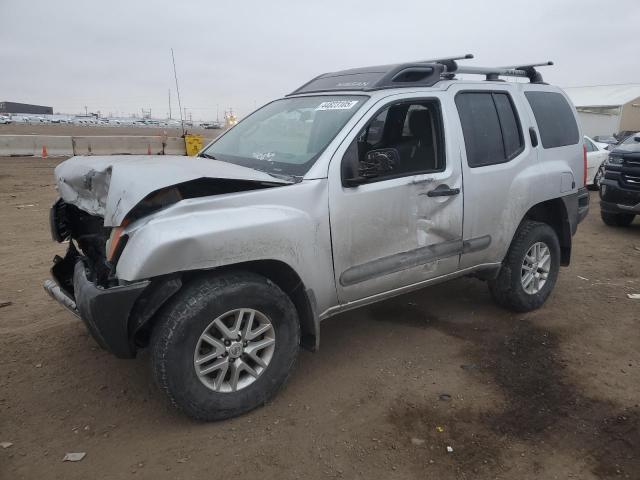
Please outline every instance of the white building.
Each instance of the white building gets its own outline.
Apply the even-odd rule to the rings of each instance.
[[[640,84],[621,84],[617,85],[608,85],[573,87],[563,88],[574,104],[578,112],[584,134],[589,136],[604,135],[610,135],[623,131],[640,131]]]

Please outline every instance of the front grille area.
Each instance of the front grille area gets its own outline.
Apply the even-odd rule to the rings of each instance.
[[[633,158],[635,159],[628,159],[624,160],[623,165],[626,167],[640,168],[640,160]]]
[[[621,179],[622,177],[622,182],[627,186],[632,188],[636,188],[640,189],[640,176],[631,175],[627,174],[622,174]]]

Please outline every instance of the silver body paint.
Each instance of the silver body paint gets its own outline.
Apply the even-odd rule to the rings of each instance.
[[[430,88],[376,90],[336,136],[300,182],[256,190],[183,200],[125,226],[128,242],[118,262],[116,276],[121,282],[133,282],[175,272],[214,268],[259,260],[278,260],[296,271],[307,290],[313,291],[319,318],[481,269],[501,264],[518,225],[531,206],[546,200],[576,193],[581,184],[582,144],[548,150],[531,147],[527,130],[538,125],[522,92],[528,90],[561,91],[548,85],[495,82],[442,81]],[[69,159],[55,170],[59,189],[64,200],[92,213],[104,215],[106,226],[117,226],[140,200],[157,189],[200,177],[234,179],[278,183],[277,179],[253,170],[202,158],[168,157],[139,158],[87,157]],[[415,99],[437,99],[441,105],[446,145],[446,169],[441,172],[403,177],[352,187],[342,186],[340,163],[347,148],[360,130],[380,109],[394,102]],[[486,89],[510,92],[519,114],[525,141],[524,151],[508,163],[473,169],[468,167],[461,126],[454,100],[457,91]],[[442,184],[462,190],[458,196],[430,198],[427,193]],[[92,171],[94,191],[89,193],[82,180]]]

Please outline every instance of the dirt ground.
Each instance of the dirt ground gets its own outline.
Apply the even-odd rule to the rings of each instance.
[[[183,131],[179,128],[159,127],[145,127],[123,126],[119,127],[111,126],[84,126],[64,124],[2,124],[0,127],[0,135],[57,135],[90,136],[115,136],[122,135],[145,136],[158,136],[166,132],[168,136],[181,136]],[[185,127],[185,130],[189,133],[201,135],[206,138],[216,138],[223,130],[205,129],[197,127]]]
[[[51,178],[55,160],[0,158],[0,300],[13,302],[0,310],[0,442],[13,442],[9,448],[0,448],[0,479],[212,478],[485,479],[551,479],[640,478],[640,301],[627,298],[627,293],[640,293],[640,220],[626,230],[607,227],[600,221],[597,195],[592,194],[591,212],[576,235],[572,265],[563,269],[553,295],[542,309],[528,314],[512,314],[494,306],[483,282],[467,277],[332,318],[323,323],[321,349],[314,354],[303,351],[290,382],[269,405],[234,420],[210,424],[198,424],[169,409],[151,379],[148,354],[144,353],[136,360],[118,360],[97,347],[80,322],[47,297],[42,288],[53,255],[64,250],[49,239],[48,208],[56,197]],[[81,463],[61,462],[66,452],[87,452]]]

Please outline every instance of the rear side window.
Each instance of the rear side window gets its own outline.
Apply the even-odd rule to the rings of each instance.
[[[542,144],[545,149],[577,144],[580,141],[578,127],[572,111],[568,103],[562,94],[555,92],[539,92],[527,91],[525,95],[533,111],[539,130]]]
[[[524,146],[522,132],[519,120],[513,104],[508,94],[499,92],[461,92],[456,97],[456,103],[462,126],[465,142],[468,165],[473,168],[507,162],[519,154]]]

